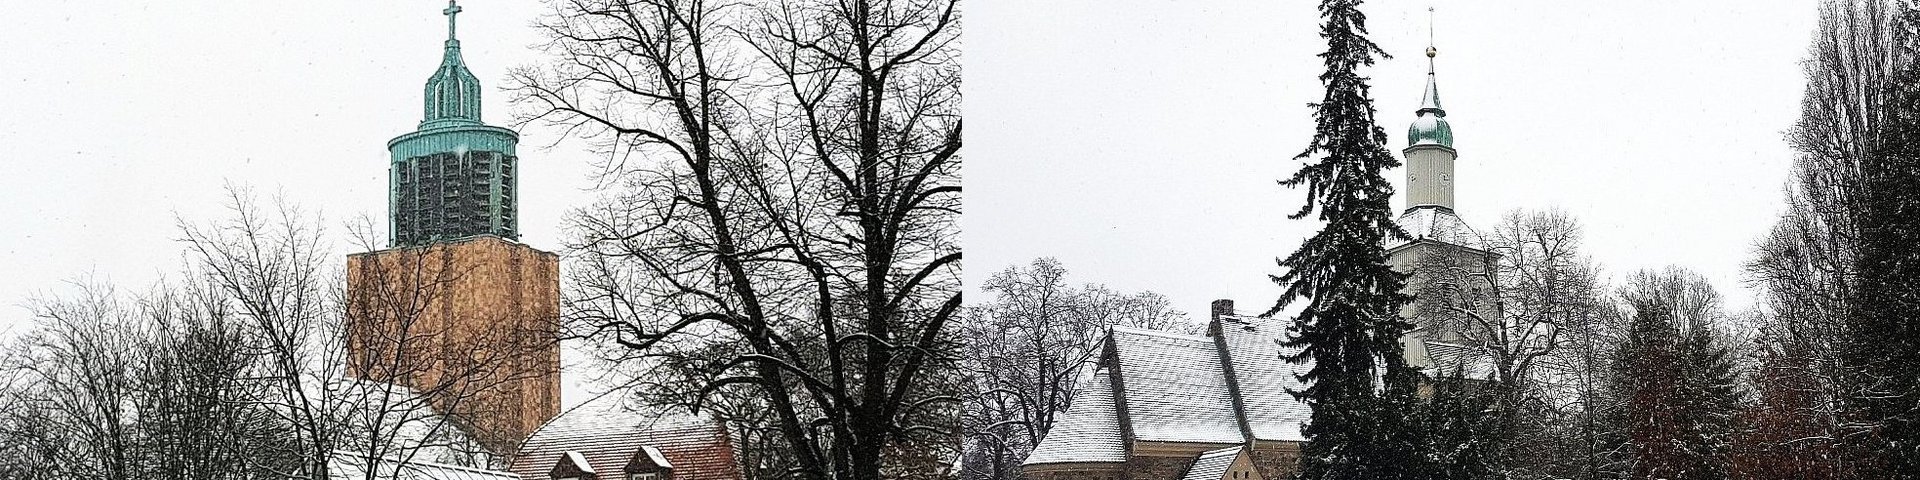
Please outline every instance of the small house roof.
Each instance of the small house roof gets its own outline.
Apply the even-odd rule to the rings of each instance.
[[[734,480],[742,478],[730,437],[721,425],[702,418],[648,415],[628,410],[616,401],[592,402],[564,413],[535,432],[522,446],[514,458],[510,469],[526,480],[550,480],[549,473],[563,455],[576,454],[597,472],[622,472],[637,455],[647,455],[663,465],[671,465],[674,480]]]
[[[1205,452],[1198,456],[1180,480],[1222,480],[1235,461],[1243,451],[1243,446],[1234,446]]]

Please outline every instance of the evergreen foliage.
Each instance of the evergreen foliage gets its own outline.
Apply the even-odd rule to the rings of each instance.
[[[1734,417],[1742,405],[1729,350],[1716,341],[1714,332],[1708,325],[1678,323],[1672,307],[1665,302],[1637,301],[1613,370],[1613,388],[1621,406],[1613,412],[1628,479],[1716,480],[1728,478],[1727,468]]]
[[[1431,398],[1424,404],[1424,424],[1420,430],[1427,441],[1424,456],[1429,462],[1426,478],[1456,480],[1474,480],[1507,478],[1502,468],[1505,440],[1511,433],[1498,410],[1503,387],[1491,382],[1467,379],[1462,371],[1433,381]]]
[[[1420,438],[1405,432],[1415,424],[1408,415],[1417,404],[1417,372],[1405,365],[1398,340],[1410,327],[1397,313],[1409,299],[1402,291],[1404,276],[1388,268],[1383,244],[1388,235],[1404,236],[1393,222],[1389,203],[1393,188],[1382,172],[1401,164],[1385,147],[1386,135],[1376,123],[1367,80],[1356,71],[1386,54],[1365,37],[1365,19],[1356,0],[1325,0],[1319,8],[1328,49],[1320,55],[1326,68],[1320,79],[1326,88],[1323,100],[1312,105],[1317,130],[1308,148],[1295,158],[1309,162],[1281,184],[1290,187],[1306,186],[1307,203],[1289,218],[1301,219],[1317,211],[1324,227],[1279,264],[1286,272],[1272,278],[1286,290],[1268,315],[1279,312],[1298,299],[1309,299],[1296,320],[1292,345],[1303,349],[1291,361],[1314,364],[1302,378],[1312,386],[1294,393],[1313,409],[1302,461],[1303,479],[1377,479],[1414,478],[1418,471]]]

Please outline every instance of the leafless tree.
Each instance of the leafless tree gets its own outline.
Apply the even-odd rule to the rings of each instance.
[[[304,464],[285,475],[300,478],[328,478],[331,456],[345,453],[375,460],[365,474],[370,480],[393,463],[421,460],[482,465],[489,459],[476,450],[473,437],[456,414],[486,414],[467,407],[486,388],[520,378],[511,346],[520,332],[501,332],[502,338],[450,339],[448,322],[428,322],[427,310],[452,296],[448,287],[464,273],[448,257],[411,249],[366,262],[352,297],[321,220],[283,201],[264,211],[246,189],[229,188],[229,217],[207,224],[180,223],[195,274],[212,285],[246,325],[253,348],[265,365],[257,378],[271,386],[264,402],[289,428]],[[373,222],[363,219],[353,228],[360,249],[375,250]]]
[[[148,295],[126,298],[108,283],[77,282],[74,294],[36,302],[34,327],[9,344],[0,378],[1,394],[13,408],[0,416],[0,470],[19,478],[81,476],[178,479],[329,478],[329,462],[337,453],[353,454],[394,463],[414,460],[457,461],[474,442],[455,416],[476,393],[516,373],[514,360],[474,352],[512,352],[493,341],[469,351],[443,349],[442,327],[395,321],[397,339],[362,332],[360,354],[386,358],[379,368],[365,368],[348,378],[347,319],[357,315],[407,317],[420,309],[392,312],[379,302],[347,309],[338,262],[317,219],[283,202],[271,211],[262,210],[244,189],[231,188],[227,218],[205,223],[180,222],[187,263],[176,280],[159,282]],[[436,273],[426,281],[395,281],[362,287],[362,298],[402,298],[431,303],[456,270],[420,267],[401,254],[394,263]]]
[[[648,382],[668,389],[642,391],[653,403],[689,406],[757,399],[771,418],[759,419],[783,441],[777,473],[803,478],[859,478],[945,476],[957,442],[952,323],[960,306],[958,243],[960,132],[957,52],[960,15],[955,0],[865,1],[553,0],[554,11],[540,22],[555,60],[543,68],[515,71],[517,100],[528,109],[522,121],[551,123],[590,140],[601,154],[607,199],[572,216],[583,266],[570,272],[569,318],[579,335],[610,341],[633,352],[630,361],[660,362]],[[906,458],[945,458],[937,462],[907,462]],[[902,450],[936,455],[892,455]]]
[[[1765,321],[1760,336],[1768,351],[1789,352],[1810,362],[1804,382],[1794,382],[1794,388],[1807,389],[1803,413],[1819,425],[1820,434],[1792,441],[1833,449],[1871,429],[1870,422],[1849,421],[1843,412],[1863,396],[1850,375],[1843,352],[1849,337],[1848,317],[1860,303],[1861,276],[1859,268],[1865,183],[1872,159],[1885,150],[1890,128],[1898,120],[1889,117],[1899,68],[1913,59],[1900,57],[1899,39],[1913,37],[1898,20],[1901,11],[1914,8],[1910,3],[1884,0],[1835,0],[1821,2],[1820,19],[1803,66],[1807,83],[1801,103],[1803,113],[1786,137],[1795,152],[1792,176],[1785,189],[1786,209],[1771,231],[1757,242],[1754,256],[1746,266],[1747,280],[1760,289]],[[1840,463],[1866,464],[1870,461],[1835,462],[1831,475],[1843,475]]]
[[[1522,439],[1544,428],[1526,423],[1552,420],[1526,417],[1550,415],[1551,411],[1536,406],[1588,408],[1583,402],[1599,386],[1593,356],[1582,356],[1607,350],[1593,335],[1603,308],[1603,292],[1596,267],[1580,250],[1582,229],[1575,219],[1558,210],[1527,212],[1509,211],[1485,240],[1484,250],[1432,248],[1412,265],[1416,288],[1415,317],[1433,338],[1453,338],[1479,351],[1489,367],[1483,377],[1496,386],[1500,440],[1504,441],[1502,468],[1520,468],[1513,459],[1539,452],[1539,445],[1526,446]]]
[[[1087,377],[1100,337],[1107,328],[1117,325],[1196,334],[1198,326],[1188,321],[1183,313],[1172,309],[1165,297],[1154,293],[1121,294],[1096,284],[1077,286],[1067,283],[1067,270],[1054,258],[1040,258],[1025,268],[1010,267],[992,276],[980,289],[994,299],[967,308],[961,334],[968,344],[963,369],[972,377],[964,421],[970,460],[964,473],[968,479],[1016,479],[1019,465],[1064,412]]]

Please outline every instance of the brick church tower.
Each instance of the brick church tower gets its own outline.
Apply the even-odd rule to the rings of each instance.
[[[463,62],[453,20],[462,9],[451,1],[445,12],[449,23],[442,64],[425,85],[425,115],[417,130],[390,140],[390,249],[348,256],[348,323],[347,346],[349,374],[359,379],[401,385],[430,400],[437,411],[448,413],[490,452],[509,452],[559,411],[558,257],[517,242],[517,132],[481,123],[480,84]]]

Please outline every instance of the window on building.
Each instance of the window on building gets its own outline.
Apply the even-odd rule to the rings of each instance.
[[[629,473],[626,480],[661,480],[659,474],[656,472],[648,472],[644,473]]]

